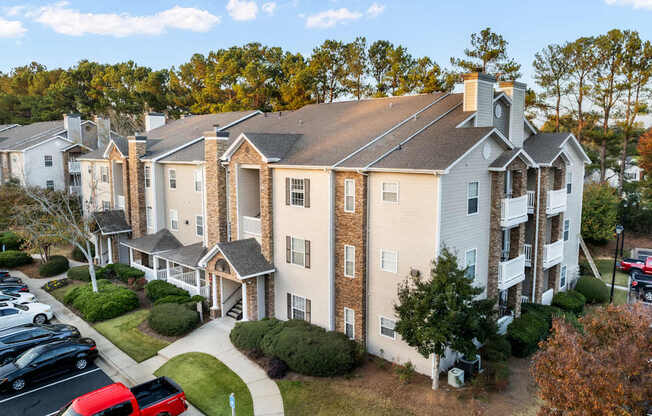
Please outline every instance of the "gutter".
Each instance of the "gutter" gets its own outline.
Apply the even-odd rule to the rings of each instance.
[[[541,170],[539,167],[537,170],[537,194],[536,209],[535,234],[534,255],[532,287],[532,291],[531,298],[534,304],[536,300],[535,296],[536,290],[537,269],[538,253],[538,241],[539,219],[540,202],[541,178]]]

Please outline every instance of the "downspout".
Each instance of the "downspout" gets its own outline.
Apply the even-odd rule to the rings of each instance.
[[[536,287],[538,252],[538,240],[539,218],[540,203],[541,177],[541,167],[537,167],[537,199],[536,203],[535,224],[535,235],[533,273],[532,287],[532,291],[531,298],[533,303],[537,302],[535,296],[536,291]]]

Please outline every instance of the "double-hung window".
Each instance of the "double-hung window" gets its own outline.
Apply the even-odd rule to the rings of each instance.
[[[303,320],[310,322],[311,318],[311,301],[305,297],[299,296],[289,293],[287,293],[288,309],[288,319],[292,319]]]
[[[199,236],[203,236],[204,232],[203,233],[204,227],[203,220],[203,216],[199,215],[197,215],[196,218],[196,235]]]
[[[380,334],[383,336],[388,337],[392,339],[395,339],[395,320],[394,320],[380,316]]]
[[[103,200],[102,203],[102,209],[106,211],[109,210],[110,210],[110,201]]]
[[[169,188],[172,189],[176,189],[177,187],[177,181],[176,170],[174,169],[170,169],[168,170]]]
[[[305,194],[304,179],[291,178],[290,183],[290,201],[292,206],[299,206],[303,207],[305,200]]]
[[[153,214],[152,208],[151,206],[147,206],[146,209],[146,221],[148,229],[153,227],[153,218],[152,214]]]
[[[567,267],[566,265],[562,265],[560,271],[560,289],[561,289],[565,288],[566,284],[567,276]]]
[[[478,250],[474,248],[466,251],[465,256],[465,276],[470,279],[475,279],[476,273],[477,251]]]
[[[347,277],[355,277],[355,247],[350,245],[344,245],[344,275]]]
[[[396,251],[381,249],[381,270],[387,272],[393,273],[397,273],[398,263],[398,255]]]
[[[172,209],[169,211],[170,215],[170,226],[171,230],[176,231],[178,231],[178,225],[179,227],[178,218],[178,214],[177,210]]]
[[[108,166],[100,166],[100,172],[101,182],[106,183],[110,182],[109,181],[109,171]]]
[[[51,155],[44,155],[44,166],[47,167],[52,167],[53,165],[53,159]]]
[[[571,171],[567,171],[566,174],[566,188],[567,194],[570,194],[572,191],[572,173]]]
[[[479,182],[469,182],[467,188],[467,214],[471,215],[475,214],[479,212]]]
[[[54,190],[54,181],[52,180],[47,180],[46,183],[46,189],[50,190]]]
[[[198,192],[202,192],[203,185],[202,170],[198,170],[194,172],[194,181],[195,191]]]
[[[346,307],[344,309],[344,328],[346,336],[350,339],[355,339],[355,315],[354,310]]]
[[[570,219],[566,219],[564,220],[563,235],[563,241],[568,241],[570,236]]]
[[[398,203],[399,201],[399,186],[397,182],[382,182],[381,187],[381,198],[383,202],[387,202]]]
[[[146,188],[150,188],[151,186],[151,166],[145,166],[144,169],[144,174],[145,186]]]
[[[344,211],[347,212],[351,212],[351,213],[355,211],[355,181],[352,179],[346,179],[344,183]]]
[[[297,238],[291,237],[291,263],[297,265],[301,266],[305,266],[305,240]]]

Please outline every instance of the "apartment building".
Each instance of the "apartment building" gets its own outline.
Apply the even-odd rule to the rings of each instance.
[[[105,147],[111,136],[109,120],[97,117],[94,121],[84,120],[77,114],[64,115],[63,120],[33,123],[23,126],[16,124],[0,126],[0,180],[3,184],[11,179],[17,180],[21,185],[36,186],[49,189],[66,190],[74,194],[81,194],[81,177],[80,164],[76,161],[82,154],[100,147]]]
[[[590,161],[572,134],[541,134],[524,118],[525,85],[517,82],[498,82],[484,73],[466,74],[462,94],[441,93],[311,105],[287,113],[226,113],[178,120],[140,136],[129,137],[127,144],[110,144],[100,160],[87,160],[90,164],[118,163],[109,156],[118,150],[129,171],[121,174],[123,184],[111,186],[107,215],[111,215],[118,189],[126,190],[123,225],[130,227],[131,238],[119,244],[129,250],[129,263],[144,270],[150,279],[164,279],[208,298],[213,316],[250,320],[272,317],[280,319],[304,319],[328,329],[340,331],[364,345],[372,353],[401,364],[410,360],[421,374],[433,374],[432,361],[421,356],[394,332],[397,285],[410,275],[426,275],[444,245],[455,252],[475,284],[486,289],[483,295],[499,299],[502,326],[520,314],[521,301],[548,302],[555,292],[567,289],[577,276],[584,164]],[[445,369],[454,358],[452,353],[439,367]],[[116,246],[107,261],[118,261]]]

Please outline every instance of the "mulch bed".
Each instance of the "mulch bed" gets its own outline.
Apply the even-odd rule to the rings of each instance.
[[[50,278],[40,276],[38,269],[42,263],[38,260],[35,259],[31,264],[20,266],[13,269],[21,272],[31,278],[40,279],[48,279]]]

